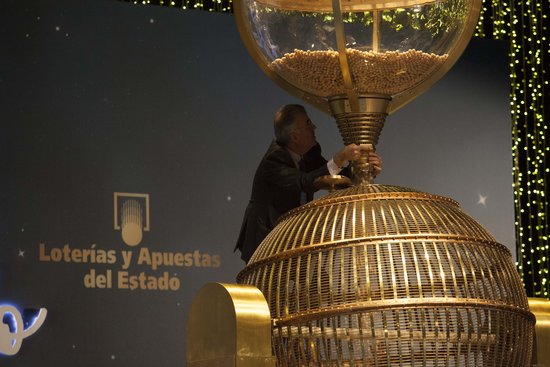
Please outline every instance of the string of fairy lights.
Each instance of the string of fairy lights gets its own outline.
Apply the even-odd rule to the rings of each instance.
[[[550,286],[549,276],[550,264],[549,231],[548,219],[550,215],[547,194],[550,195],[547,189],[550,167],[548,159],[550,147],[546,143],[550,122],[545,112],[550,100],[549,72],[550,54],[548,24],[550,13],[550,0],[484,0],[480,19],[474,36],[499,40],[508,40],[510,44],[509,58],[510,64],[510,102],[512,122],[512,132],[513,180],[518,269],[523,279],[528,296],[549,298]],[[136,4],[155,5],[220,12],[233,12],[232,0],[121,0]]]
[[[550,261],[549,238],[547,185],[550,168],[547,162],[550,147],[546,144],[549,123],[545,117],[545,109],[550,99],[549,90],[550,52],[548,34],[548,17],[550,13],[550,5],[547,0],[511,0],[509,4],[504,0],[485,1],[476,34],[480,37],[509,40],[510,44],[509,60],[510,64],[510,101],[512,121],[512,135],[513,179],[518,268],[529,296],[549,298],[549,277]]]
[[[550,262],[549,237],[549,210],[547,194],[547,186],[550,167],[548,165],[549,147],[546,143],[549,122],[545,117],[545,112],[550,96],[549,80],[548,76],[550,56],[548,33],[548,17],[550,10],[548,0],[531,1],[527,0],[512,1],[510,16],[510,59],[511,111],[512,117],[514,197],[516,212],[516,229],[518,268],[523,278],[528,296],[532,296],[548,298],[550,289],[549,276]]]

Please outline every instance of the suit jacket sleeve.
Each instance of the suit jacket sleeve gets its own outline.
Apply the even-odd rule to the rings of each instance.
[[[321,176],[329,174],[325,159],[320,155],[320,147],[318,153],[306,153],[305,172],[300,171],[294,164],[287,152],[279,151],[272,154],[268,155],[261,165],[262,177],[271,185],[285,189],[297,189],[301,191],[308,192],[314,191],[313,184],[314,180]]]

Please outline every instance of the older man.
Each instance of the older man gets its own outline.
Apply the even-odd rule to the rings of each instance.
[[[321,176],[339,174],[349,162],[359,158],[364,147],[353,144],[344,147],[328,161],[321,154],[321,149],[316,140],[315,133],[316,128],[302,105],[285,105],[276,112],[274,120],[275,139],[270,146],[260,163],[254,178],[251,197],[250,201],[246,209],[240,233],[235,249],[239,249],[243,260],[247,262],[261,242],[274,227],[279,217],[286,212],[303,204],[313,199],[314,188],[313,183],[315,179]],[[372,151],[369,155],[369,161],[373,167],[375,175],[381,172],[381,161],[379,156]]]

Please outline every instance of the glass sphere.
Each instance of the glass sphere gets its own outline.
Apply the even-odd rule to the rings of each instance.
[[[352,91],[360,95],[383,95],[393,97],[418,87],[424,82],[428,82],[422,91],[447,71],[462,52],[470,38],[479,12],[480,0],[448,0],[444,1],[406,0],[352,0],[348,1],[306,0],[293,1],[283,0],[236,0],[235,7],[239,28],[251,54],[267,74],[292,92],[298,90],[312,97],[325,99]]]

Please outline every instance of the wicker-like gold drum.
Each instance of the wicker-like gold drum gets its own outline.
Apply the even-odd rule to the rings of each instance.
[[[495,366],[528,367],[531,357],[535,319],[528,309],[528,302],[508,249],[499,243],[479,224],[463,212],[454,200],[401,187],[370,184],[362,184],[343,190],[336,191],[288,213],[262,243],[247,266],[238,276],[239,283],[254,285],[262,291],[268,303],[273,321],[273,347],[280,366]]]

